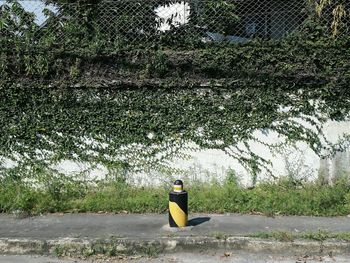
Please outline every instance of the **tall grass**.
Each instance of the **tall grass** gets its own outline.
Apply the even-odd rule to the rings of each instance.
[[[248,189],[241,187],[235,180],[227,180],[222,184],[213,182],[209,184],[199,183],[188,186],[189,198],[189,213],[248,213],[270,215],[297,215],[330,216],[348,215],[350,211],[350,191],[347,180],[341,180],[332,186],[320,184],[316,182],[295,185],[293,181],[287,179],[283,179],[278,181],[258,184],[254,189]],[[104,181],[93,184],[61,182],[46,187],[34,188],[22,182],[11,180],[3,180],[0,185],[0,212],[6,213],[19,212],[25,212],[31,214],[59,212],[96,212],[163,213],[167,212],[168,193],[171,189],[163,186],[152,188],[131,186],[121,181],[116,182]]]

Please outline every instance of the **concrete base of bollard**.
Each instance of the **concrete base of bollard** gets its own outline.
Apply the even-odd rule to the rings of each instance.
[[[161,228],[163,231],[176,232],[174,233],[179,232],[187,232],[192,230],[193,228],[193,226],[179,227],[170,227],[169,224],[167,224],[161,227]]]

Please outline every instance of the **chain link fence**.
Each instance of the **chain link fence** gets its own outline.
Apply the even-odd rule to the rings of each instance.
[[[44,36],[47,42],[63,43],[67,46],[83,45],[87,40],[102,41],[104,46],[113,43],[157,43],[161,42],[170,44],[190,41],[211,42],[228,41],[234,43],[242,43],[252,38],[274,39],[282,37],[296,30],[301,26],[311,13],[308,1],[298,0],[283,1],[279,0],[196,0],[177,1],[173,0],[129,0],[107,1],[83,1],[72,3],[60,1],[35,1],[0,1],[1,8],[0,15],[1,20],[0,29],[3,36],[13,34],[17,36],[25,34],[31,39],[30,43],[38,43]]]

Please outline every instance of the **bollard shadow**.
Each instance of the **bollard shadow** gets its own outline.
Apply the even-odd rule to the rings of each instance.
[[[188,226],[196,226],[204,223],[209,221],[212,218],[208,217],[196,217],[198,218],[194,218],[188,221]]]

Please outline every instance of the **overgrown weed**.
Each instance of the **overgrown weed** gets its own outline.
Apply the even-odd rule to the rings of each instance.
[[[256,213],[270,216],[279,215],[341,216],[349,214],[350,202],[350,190],[346,180],[341,180],[332,186],[316,183],[303,183],[301,187],[286,179],[282,179],[278,181],[261,183],[251,189],[244,188],[230,178],[224,183],[197,183],[185,189],[189,192],[189,212],[194,213]],[[86,184],[79,182],[65,181],[62,177],[47,187],[33,187],[26,183],[16,180],[2,180],[0,186],[0,211],[6,213],[12,213],[17,211],[28,212],[32,214],[58,212],[97,212],[160,213],[167,212],[168,192],[172,189],[163,186],[155,187],[136,187],[121,181],[101,181],[94,184]]]

